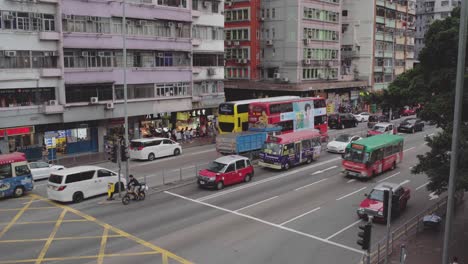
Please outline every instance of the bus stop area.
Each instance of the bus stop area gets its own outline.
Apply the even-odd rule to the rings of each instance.
[[[182,263],[190,263],[190,262],[146,241],[73,208],[63,204],[55,203],[39,196],[32,194],[21,198],[0,200],[0,264],[23,263],[96,263],[100,264],[107,263],[159,263],[163,264]]]

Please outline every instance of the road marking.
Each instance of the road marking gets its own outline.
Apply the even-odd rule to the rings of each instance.
[[[58,230],[61,225],[66,213],[69,211],[67,209],[63,209],[62,213],[61,214],[55,224],[54,228],[45,244],[40,253],[38,257],[35,262],[35,264],[40,264],[42,263],[45,256]]]
[[[348,229],[361,222],[363,221],[361,220],[359,220],[355,222],[338,231],[330,236],[325,239],[328,240],[329,240],[334,237]]]
[[[30,207],[26,210],[36,210],[51,209],[55,209],[58,207],[54,207],[50,206],[52,207]],[[7,211],[16,211],[24,209],[22,208],[10,208],[8,209],[0,209],[0,212]]]
[[[108,236],[109,227],[107,225],[104,229],[101,242],[100,247],[99,253],[97,261],[98,264],[102,264],[104,259],[105,252]]]
[[[87,239],[102,239],[102,236],[80,236],[76,237],[58,237],[60,238],[54,237],[53,240],[56,241],[74,240]],[[27,239],[7,240],[0,240],[0,243],[16,243],[33,242],[37,242],[46,241],[50,238],[40,238],[36,239]],[[124,237],[121,235],[109,235],[106,237],[111,238],[115,238]]]
[[[404,150],[402,151],[404,152],[414,149],[416,147],[412,147]]]
[[[367,188],[368,187],[364,187],[362,188],[361,188],[353,192],[340,197],[336,199],[338,201],[343,199],[354,194],[363,190]]]
[[[15,216],[0,233],[0,238],[12,227],[23,214],[29,207],[30,207],[31,203],[36,199],[32,198],[31,199]]]
[[[319,180],[307,185],[300,187],[295,189],[295,191],[298,191],[311,186],[316,184],[327,180],[329,178],[325,178],[320,180]]]
[[[388,179],[400,174],[402,172],[398,172],[385,178],[378,181],[378,182],[382,182]]]
[[[314,175],[325,172],[326,171],[336,168],[337,168],[337,166],[333,166],[322,170],[317,171],[311,174],[312,175]]]
[[[406,180],[402,182],[399,184],[401,186],[405,184],[410,182],[410,180]]]
[[[231,193],[236,191],[241,190],[255,186],[259,184],[260,184],[272,181],[278,179],[283,178],[287,176],[319,166],[341,159],[341,157],[337,157],[339,158],[334,158],[323,162],[307,166],[288,172],[280,174],[276,176],[267,178],[262,180],[243,185],[239,187],[224,191],[211,195],[210,195],[197,199],[199,201],[203,201],[214,198]]]
[[[280,226],[282,226],[286,224],[296,220],[306,215],[314,212],[320,209],[320,207],[318,207],[312,210],[307,212],[295,217],[280,224]]]
[[[237,211],[235,212],[239,211],[255,206],[260,204],[274,199],[280,196],[273,196],[275,197],[271,197],[267,199],[260,201],[250,205],[243,207],[234,211]]]
[[[193,199],[177,194],[168,191],[164,191],[164,193],[177,197],[184,200],[203,205],[222,211],[246,218],[261,223],[283,230],[314,239],[322,242],[342,248],[360,254],[364,254],[365,252],[342,244],[331,241],[309,234],[290,228],[273,223],[251,216],[214,205],[198,200]]]
[[[428,182],[424,183],[424,184],[420,186],[415,189],[417,191],[422,188],[429,184],[431,182]]]
[[[355,179],[351,179],[347,181],[347,183],[351,183],[357,180]]]
[[[21,222],[16,222],[15,225],[22,225],[39,224],[53,224],[57,222],[56,220],[51,220],[47,221],[39,221]],[[71,219],[69,220],[64,220],[61,222],[66,223],[85,222],[89,221],[88,220],[84,219]],[[8,223],[0,223],[0,225],[5,225]]]

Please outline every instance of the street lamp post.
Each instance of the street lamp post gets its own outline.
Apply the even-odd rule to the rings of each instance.
[[[122,5],[123,5],[122,10],[122,28],[123,50],[123,77],[124,99],[124,131],[125,129],[124,136],[124,142],[123,144],[125,149],[128,149],[129,137],[128,111],[127,98],[128,100],[127,83],[127,55],[126,38],[127,34],[126,17],[126,0],[123,0]],[[125,176],[128,183],[129,169],[129,159],[126,158]]]

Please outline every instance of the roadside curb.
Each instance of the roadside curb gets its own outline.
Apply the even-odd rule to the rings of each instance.
[[[151,191],[152,190],[154,191],[148,193],[149,195],[163,192],[182,187],[187,186],[196,182],[196,177],[194,177],[190,179],[187,179],[177,182],[168,183],[164,185],[154,186],[156,187],[150,187]]]

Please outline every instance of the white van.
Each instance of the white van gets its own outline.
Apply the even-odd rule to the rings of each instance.
[[[167,138],[146,138],[140,139],[132,140],[130,146],[130,151],[129,151],[131,159],[146,160],[152,161],[156,158],[174,155],[175,156],[179,155],[183,152],[180,144]]]
[[[90,197],[102,194],[107,193],[109,183],[114,184],[114,188],[117,192],[119,185],[122,191],[125,190],[125,180],[122,176],[120,185],[118,182],[118,174],[107,169],[95,166],[79,166],[73,168],[65,169],[54,172],[49,176],[47,192],[49,199],[64,202],[80,202],[84,199]]]

